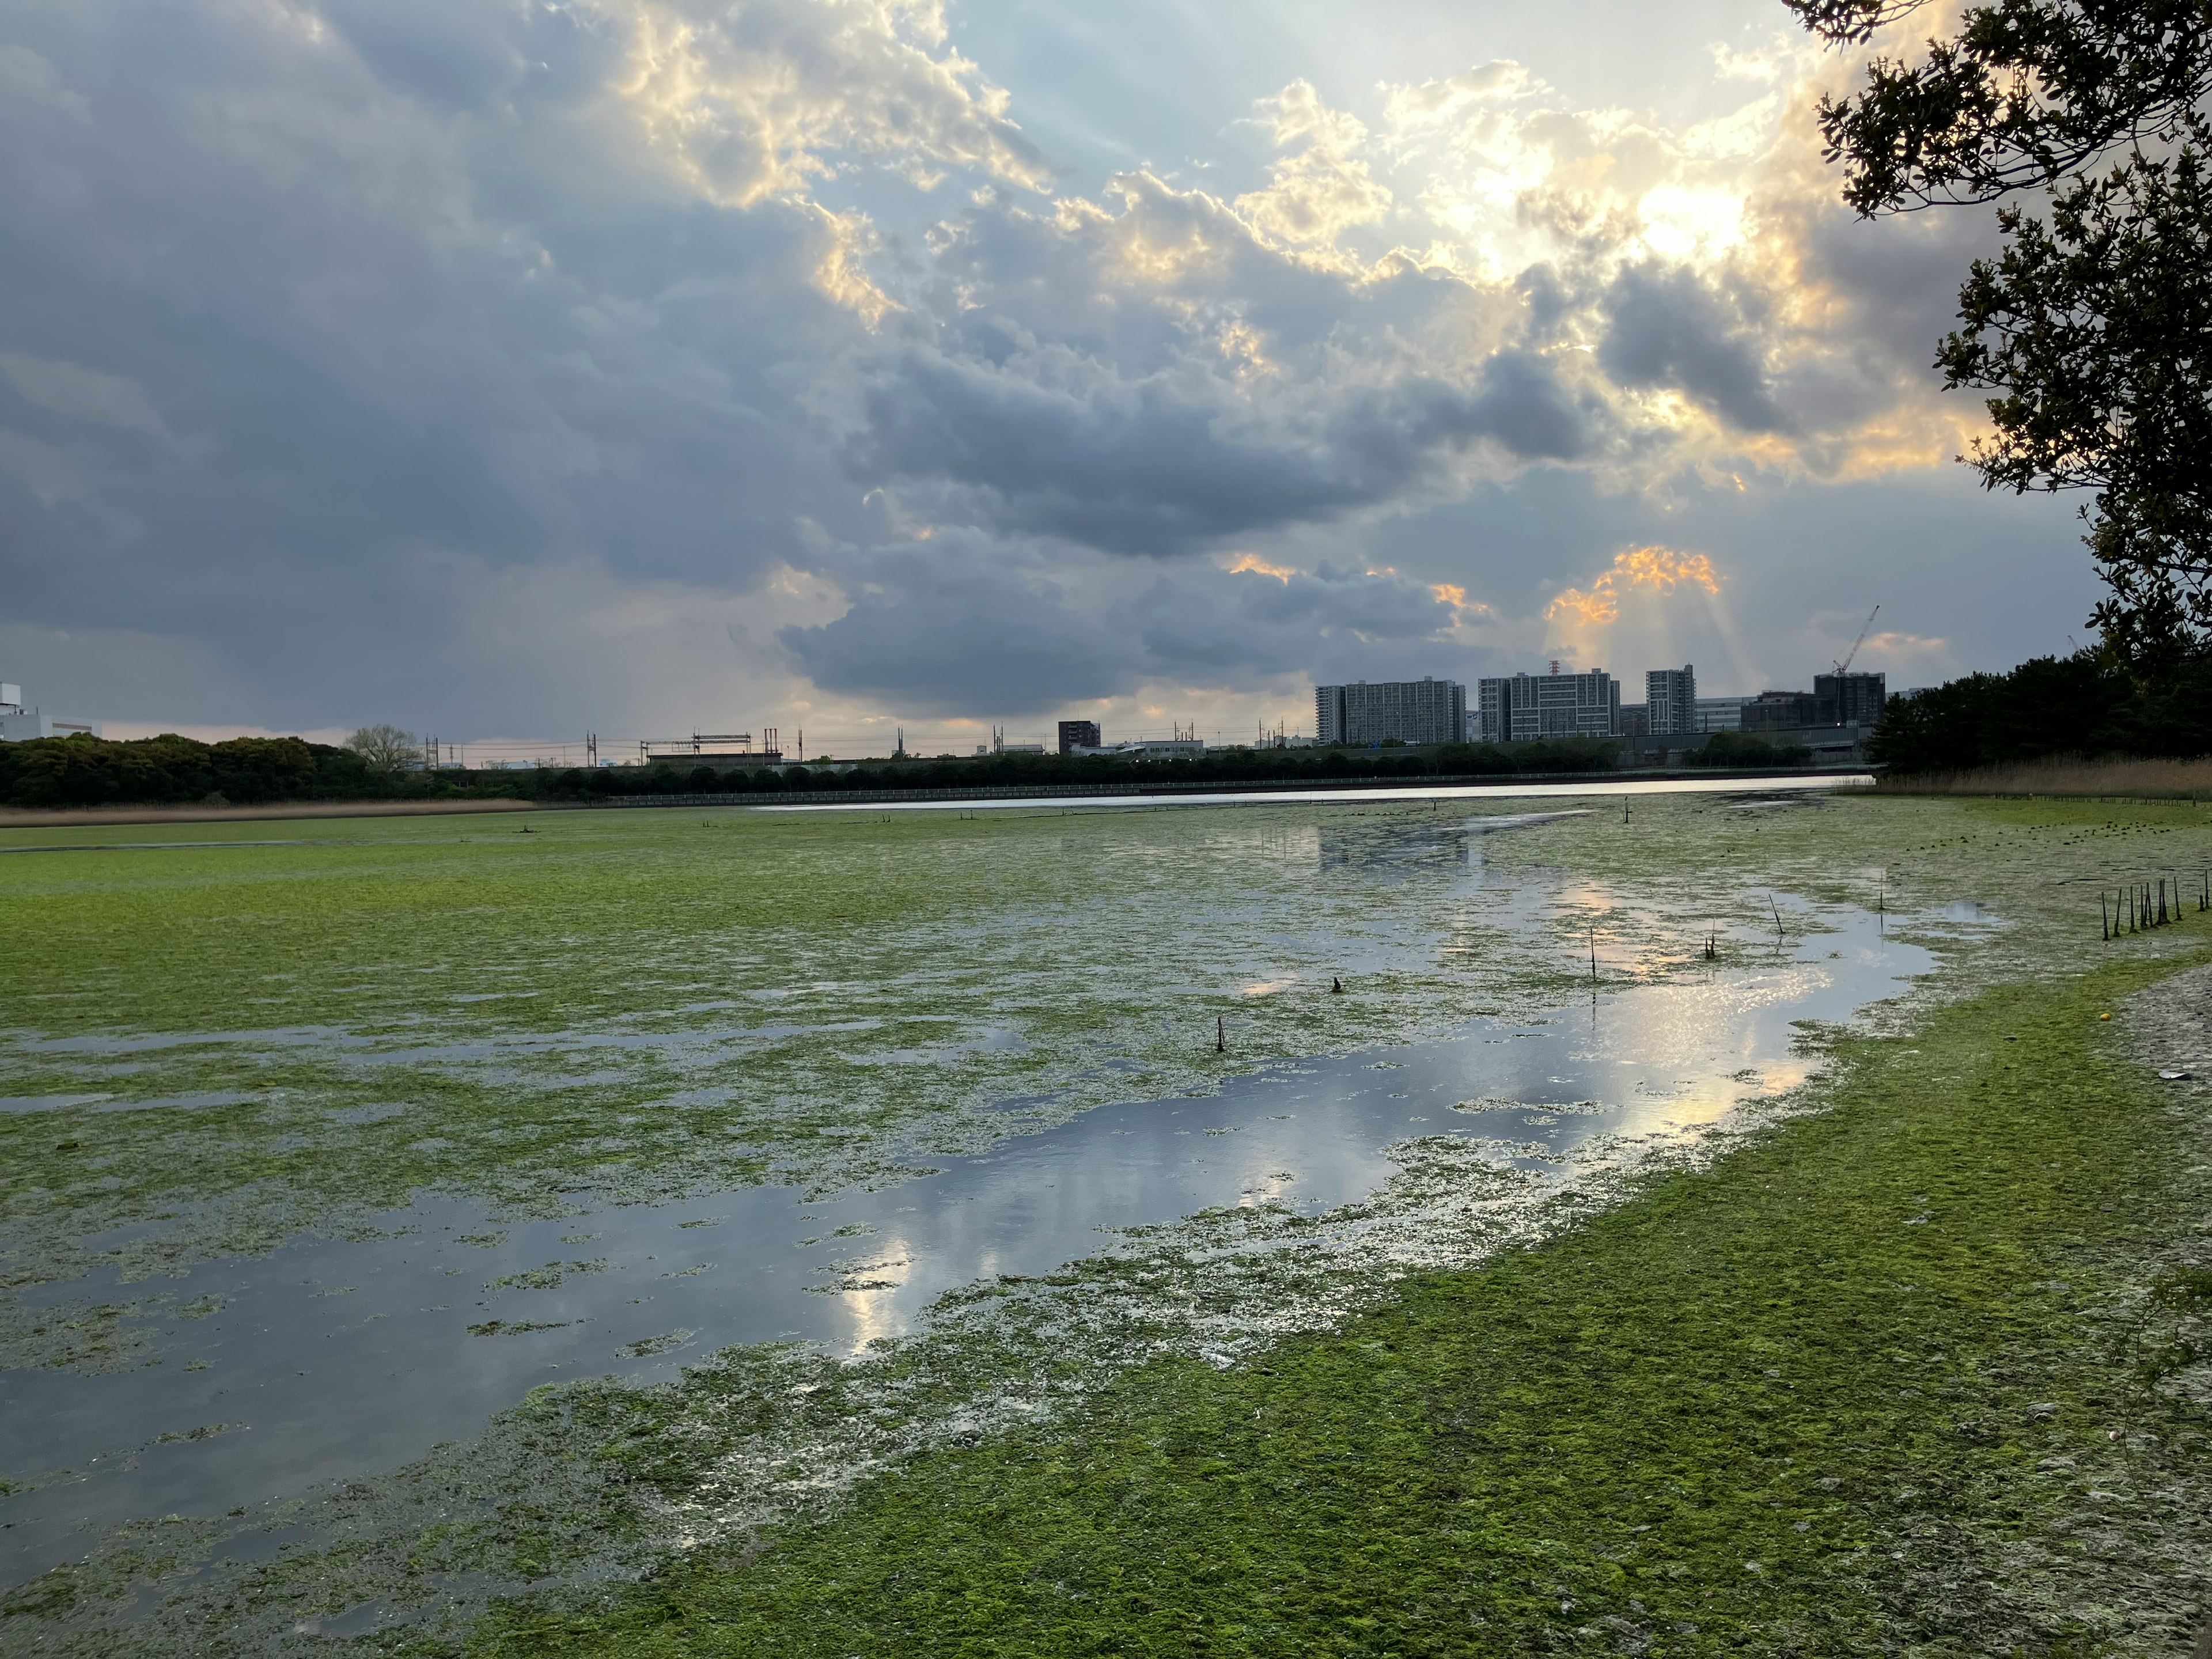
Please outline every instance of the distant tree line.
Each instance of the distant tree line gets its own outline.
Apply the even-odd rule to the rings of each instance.
[[[367,728],[342,747],[294,738],[232,739],[210,744],[172,734],[146,739],[104,740],[83,735],[0,744],[0,805],[40,807],[514,798],[569,803],[638,796],[712,796],[1095,786],[1143,790],[1176,785],[1238,786],[1269,782],[1316,787],[1422,778],[1603,773],[1619,765],[1620,744],[1589,738],[1524,744],[1217,750],[1194,757],[1148,761],[1109,756],[1004,755],[829,766],[750,767],[664,761],[644,766],[484,771],[421,770],[411,764],[420,750],[389,728]],[[1724,767],[1780,767],[1803,763],[1808,751],[1749,736],[1719,734],[1691,763]]]
[[[2059,756],[2197,757],[2212,753],[2212,653],[2193,653],[2168,659],[2150,675],[2131,667],[2114,651],[2102,648],[2033,659],[2002,674],[1977,673],[1924,691],[1892,696],[1869,744],[1869,758],[1897,773],[1965,770]]]
[[[1685,764],[1703,768],[1781,768],[1807,764],[1812,759],[1812,749],[1803,744],[1778,744],[1759,733],[1724,731],[1712,733],[1702,747],[1684,752]]]
[[[1241,784],[1280,781],[1320,787],[1362,781],[1533,773],[1582,773],[1610,770],[1618,763],[1619,744],[1601,740],[1575,739],[1512,746],[1457,744],[1424,749],[1219,750],[1193,757],[1146,761],[1114,757],[1004,754],[860,765],[844,768],[793,766],[779,770],[659,763],[643,768],[574,769],[548,775],[541,793],[554,799],[673,793],[727,794],[1049,787],[1061,785],[1121,786],[1137,789],[1176,784]]]
[[[513,778],[504,774],[407,771],[355,749],[308,742],[297,737],[234,738],[210,744],[171,734],[141,740],[106,740],[84,735],[0,744],[0,801],[10,805],[46,807],[139,805],[253,805],[290,801],[384,799],[514,794]]]
[[[1316,785],[1428,776],[1607,771],[1616,764],[1618,744],[1586,739],[1516,745],[1448,744],[1425,750],[1221,750],[1194,758],[1146,762],[1116,757],[1007,755],[852,767],[740,768],[661,762],[648,766],[514,771],[409,770],[404,763],[418,751],[398,744],[382,728],[371,728],[344,747],[293,738],[231,739],[210,744],[172,734],[143,739],[106,740],[83,735],[0,744],[0,804],[40,807],[522,797],[558,801],[641,795],[716,795],[1093,784],[1139,788],[1174,783],[1242,783],[1278,779]]]

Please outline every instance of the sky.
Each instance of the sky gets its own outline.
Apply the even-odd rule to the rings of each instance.
[[[1055,718],[1097,718],[1112,736],[1312,729],[1315,682],[1607,667],[1638,700],[1646,668],[1692,663],[1708,696],[1808,685],[1881,608],[1856,660],[1904,688],[2071,648],[2097,596],[2069,498],[1988,496],[1955,459],[1980,430],[1981,405],[1927,367],[1992,222],[1978,209],[1862,222],[1840,207],[1812,110],[1858,67],[1796,32],[1778,0],[1361,5],[1313,0],[0,0],[0,674],[54,715],[104,720],[111,734],[337,732],[381,721],[454,741],[605,742],[774,726],[823,754],[1044,736]]]

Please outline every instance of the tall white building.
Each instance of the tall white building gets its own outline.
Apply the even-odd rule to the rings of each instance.
[[[1496,743],[1579,737],[1610,737],[1620,732],[1620,687],[1606,670],[1562,672],[1555,663],[1552,672],[1540,677],[1525,673],[1479,680],[1476,732],[1480,740]]]
[[[1359,683],[1316,687],[1316,739],[1319,744],[1372,744],[1391,740],[1413,744],[1462,741],[1467,723],[1466,690],[1457,683],[1425,678],[1417,682]]]
[[[1648,731],[1652,736],[1686,734],[1698,731],[1696,682],[1693,666],[1686,665],[1681,668],[1648,671],[1646,675]]]

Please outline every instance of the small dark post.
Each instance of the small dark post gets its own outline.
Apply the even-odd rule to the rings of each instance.
[[[1225,1017],[1217,1016],[1217,1052],[1225,1053]]]
[[[1595,928],[1593,923],[1589,931],[1589,951],[1591,978],[1595,983],[1598,976],[1597,963],[1595,951]]]
[[[2111,933],[2106,896],[2100,890],[2100,938],[2106,940],[2110,940]]]

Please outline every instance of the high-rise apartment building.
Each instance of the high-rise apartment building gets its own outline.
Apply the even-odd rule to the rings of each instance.
[[[1879,722],[1887,702],[1886,673],[1876,672],[1855,672],[1814,676],[1814,695],[1821,703],[1823,714],[1834,724],[1871,726]]]
[[[1425,678],[1412,682],[1363,683],[1316,687],[1316,740],[1322,744],[1373,744],[1393,740],[1413,745],[1462,741],[1467,723],[1466,690],[1455,682]]]
[[[1576,673],[1560,672],[1555,665],[1551,674],[1487,678],[1478,682],[1478,737],[1487,742],[1517,742],[1548,738],[1614,736],[1620,732],[1620,687],[1607,671],[1596,670]]]
[[[1681,668],[1648,671],[1646,675],[1648,731],[1651,735],[1671,735],[1692,733],[1698,731],[1696,682],[1693,666],[1686,665]]]
[[[1101,728],[1097,721],[1076,720],[1057,722],[1057,751],[1065,757],[1079,748],[1095,750],[1103,746]]]

